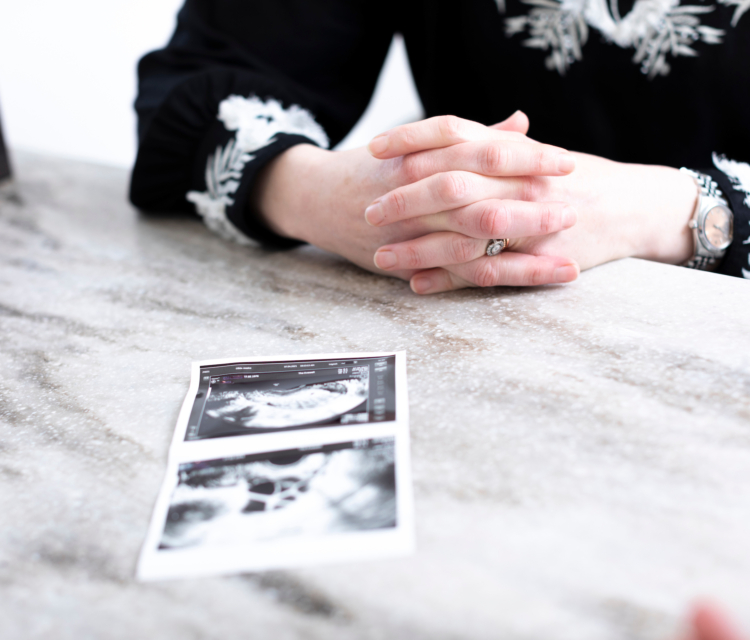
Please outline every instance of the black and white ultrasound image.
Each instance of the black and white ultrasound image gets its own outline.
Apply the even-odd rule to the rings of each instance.
[[[165,550],[202,546],[211,547],[263,542],[290,536],[310,536],[391,528],[396,526],[395,440],[389,438],[327,446],[310,450],[297,450],[180,465],[178,483],[172,495],[159,548]]]
[[[201,438],[277,431],[330,424],[346,424],[359,421],[360,416],[366,420],[369,391],[369,378],[364,367],[362,374],[356,377],[328,379],[333,376],[317,376],[313,379],[298,378],[214,385],[206,400],[199,431]]]

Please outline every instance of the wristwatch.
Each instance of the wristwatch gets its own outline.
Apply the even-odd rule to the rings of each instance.
[[[703,270],[714,270],[724,256],[733,238],[733,213],[717,183],[709,176],[683,167],[679,170],[695,178],[700,190],[697,207],[693,216],[689,222],[689,227],[693,230],[694,244],[694,256],[682,265],[686,267]]]

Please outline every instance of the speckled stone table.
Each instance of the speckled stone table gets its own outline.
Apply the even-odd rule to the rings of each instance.
[[[402,282],[371,275],[310,247],[276,254],[225,244],[192,219],[140,217],[126,202],[126,171],[15,153],[17,184],[0,196],[0,638],[9,639],[340,639],[653,640],[672,637],[691,599],[704,594],[718,598],[750,629],[750,282],[633,260],[612,263],[586,273],[573,285],[546,288],[475,290],[418,299]],[[165,467],[167,448],[189,380],[189,362],[218,356],[397,350],[408,351],[418,550],[412,558],[231,577],[143,584],[134,581],[134,567]]]

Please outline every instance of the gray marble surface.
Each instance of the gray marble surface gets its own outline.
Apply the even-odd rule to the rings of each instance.
[[[692,598],[713,595],[750,628],[750,282],[633,260],[592,269],[571,285],[548,288],[473,290],[419,299],[402,282],[371,275],[310,247],[276,254],[228,245],[191,220],[142,218],[126,204],[127,173],[122,170],[18,154],[16,190],[4,189],[0,202],[0,638],[369,639],[649,640],[671,638]],[[232,577],[143,584],[134,581],[134,567],[165,467],[167,449],[194,360],[228,356],[399,349],[408,351],[418,550],[411,558]]]

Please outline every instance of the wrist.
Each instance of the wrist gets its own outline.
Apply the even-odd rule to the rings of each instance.
[[[642,166],[641,170],[649,172],[648,185],[643,191],[648,201],[643,203],[640,215],[641,222],[634,245],[632,256],[670,264],[681,264],[693,257],[694,247],[694,239],[689,224],[697,205],[699,190],[694,179],[675,168],[656,166]]]
[[[250,197],[250,205],[257,213],[262,221],[271,231],[283,237],[307,242],[305,227],[305,213],[310,207],[310,199],[315,193],[315,185],[320,186],[314,171],[321,163],[321,157],[331,153],[310,144],[298,144],[283,152],[266,165],[259,174]]]

